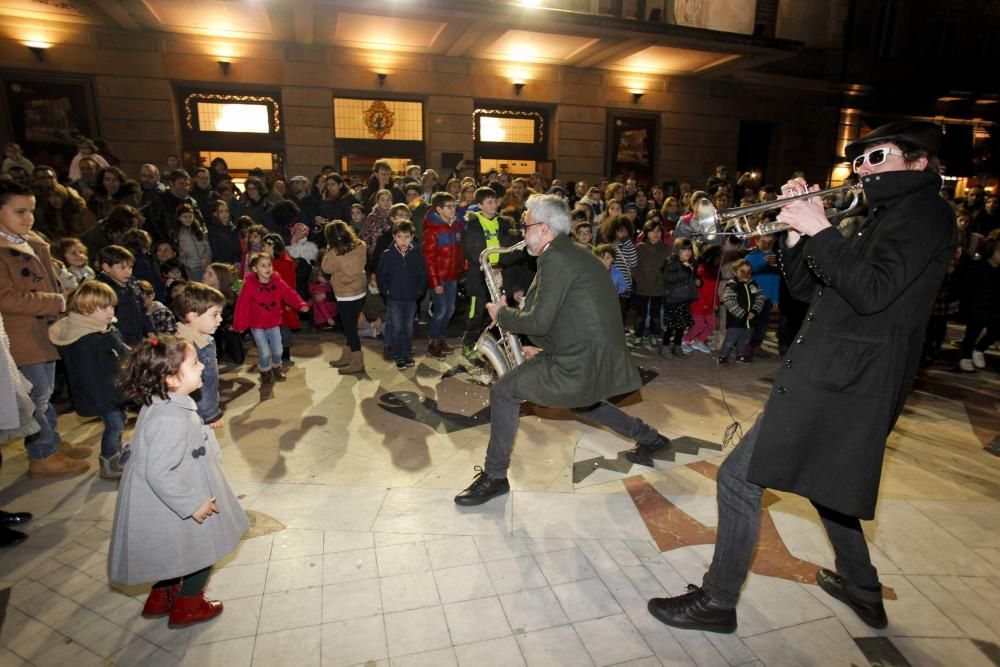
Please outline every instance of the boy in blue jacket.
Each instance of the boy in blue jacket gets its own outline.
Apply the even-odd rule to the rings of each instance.
[[[402,221],[395,224],[393,230],[394,244],[384,251],[378,264],[377,281],[379,291],[386,302],[388,311],[388,326],[391,331],[392,349],[396,367],[401,370],[415,365],[412,354],[413,325],[417,304],[426,289],[427,281],[427,271],[425,261],[419,250],[412,246],[415,228],[410,221]]]
[[[193,396],[196,400],[197,412],[203,423],[214,429],[220,428],[223,424],[223,412],[220,405],[219,380],[219,373],[214,335],[222,321],[222,311],[226,304],[225,296],[219,290],[199,282],[191,282],[186,284],[174,298],[172,303],[177,322],[177,335],[189,341],[195,349],[197,357],[204,367],[202,374],[202,385],[198,393]]]
[[[114,290],[102,281],[88,280],[81,284],[70,296],[67,307],[68,316],[53,323],[49,329],[49,340],[56,346],[63,361],[75,410],[81,417],[101,417],[105,428],[101,439],[100,476],[106,479],[120,479],[124,467],[120,459],[121,442],[125,427],[124,400],[115,387],[119,369],[127,353],[127,348],[118,329],[114,325],[118,299]]]

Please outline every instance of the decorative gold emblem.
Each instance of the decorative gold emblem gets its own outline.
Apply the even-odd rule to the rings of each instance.
[[[380,101],[373,101],[364,114],[364,123],[370,134],[376,138],[381,139],[388,135],[394,124],[394,120],[395,114],[387,108],[384,102]]]

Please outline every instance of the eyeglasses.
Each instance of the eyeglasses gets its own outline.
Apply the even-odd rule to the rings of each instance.
[[[856,173],[863,165],[867,161],[870,166],[877,166],[885,162],[889,155],[897,155],[901,157],[905,156],[904,152],[895,148],[878,148],[869,151],[855,158],[853,162],[853,168]]]
[[[523,232],[527,234],[527,230],[531,227],[541,225],[546,223],[539,222],[535,222],[537,223],[530,223],[522,224],[521,227]]]

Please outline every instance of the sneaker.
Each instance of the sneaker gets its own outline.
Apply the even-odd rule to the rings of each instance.
[[[751,357],[744,355],[738,355],[735,359],[736,363],[747,365],[752,363]]]
[[[690,354],[694,349],[693,345],[692,345],[685,341],[681,345],[681,349],[682,353],[686,354]]]
[[[648,612],[661,622],[673,627],[720,633],[733,633],[737,627],[737,619],[735,609],[721,606],[711,600],[700,587],[689,583],[687,593],[675,597],[650,599],[647,606]]]
[[[973,359],[961,359],[959,362],[959,367],[961,371],[968,372],[975,372],[976,369],[972,360]]]
[[[837,573],[826,569],[820,569],[816,575],[817,584],[828,594],[851,608],[863,622],[874,628],[881,629],[887,627],[888,621],[882,599],[881,586],[870,592],[870,599],[863,599],[849,590],[846,580]],[[867,591],[861,595],[867,596]]]
[[[625,458],[629,461],[633,463],[650,467],[654,467],[652,455],[670,446],[670,439],[658,433],[658,439],[653,443],[649,445],[643,445],[637,442],[635,448],[629,451],[625,452]]]
[[[976,350],[972,351],[972,362],[973,366],[977,369],[986,369],[985,356],[983,352]]]
[[[397,369],[402,370],[407,369],[407,364],[406,359],[401,358],[395,360],[395,365]]]
[[[474,466],[477,473],[472,484],[454,498],[456,504],[462,506],[474,506],[482,504],[500,495],[508,493],[510,489],[508,480],[504,478],[493,477],[487,473],[479,466]]]
[[[124,470],[124,464],[120,461],[122,452],[118,452],[110,457],[99,456],[100,471],[99,474],[102,479],[106,479],[115,480],[120,479]]]
[[[478,359],[478,355],[476,351],[475,346],[469,345],[464,345],[462,353],[465,358],[469,361],[474,361]]]
[[[405,363],[407,368],[410,368],[415,366],[415,362],[413,357],[406,357],[405,359]]]
[[[727,358],[725,357],[720,357],[717,362],[718,365],[728,367],[730,364]]]
[[[694,350],[708,354],[711,354],[711,350],[704,342],[700,341],[695,341],[691,343],[691,346]]]

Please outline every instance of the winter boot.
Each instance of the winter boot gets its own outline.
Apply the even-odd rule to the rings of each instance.
[[[345,346],[342,350],[341,356],[336,360],[328,362],[331,367],[338,368],[346,366],[350,363],[350,351],[349,347]]]
[[[261,386],[269,385],[273,384],[274,380],[272,373],[270,369],[259,371],[260,375]]]
[[[363,354],[361,350],[350,352],[350,363],[337,371],[341,374],[355,374],[364,372],[365,368]]]

